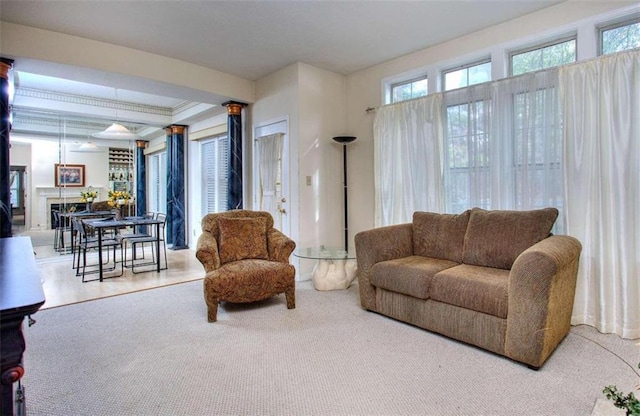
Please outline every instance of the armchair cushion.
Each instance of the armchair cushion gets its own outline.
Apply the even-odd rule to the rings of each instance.
[[[267,223],[266,218],[260,217],[252,218],[218,218],[220,241],[219,247],[220,251],[220,261],[222,264],[235,261],[247,259],[268,259],[267,240]]]
[[[464,240],[463,263],[473,265],[506,269],[510,269],[518,256],[528,248],[550,236],[551,230],[559,212],[555,207],[528,211],[488,211],[474,207],[471,212]]]

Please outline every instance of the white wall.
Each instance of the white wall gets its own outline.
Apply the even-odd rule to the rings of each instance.
[[[27,173],[28,182],[27,191],[27,215],[25,227],[29,229],[46,229],[48,222],[48,214],[43,208],[42,198],[45,194],[50,195],[54,194],[62,198],[80,198],[80,191],[85,191],[90,185],[99,192],[99,200],[106,200],[108,189],[108,151],[101,153],[78,153],[70,151],[78,146],[74,143],[59,142],[54,138],[44,139],[39,137],[17,136],[11,135],[12,145],[10,151],[10,163],[28,166]],[[85,187],[55,188],[55,163],[80,164],[85,165]],[[111,147],[127,147],[128,143],[124,142]],[[24,149],[31,148],[31,152],[27,155]]]
[[[301,228],[300,237],[298,242],[301,247],[316,247],[321,245],[343,247],[343,218],[342,147],[331,139],[336,136],[348,135],[346,128],[346,77],[305,64],[299,64],[299,146],[298,150],[299,164],[300,220]],[[307,186],[306,176],[312,177],[312,186]]]
[[[205,99],[207,94],[227,97],[250,103],[253,99],[253,82],[245,79],[208,68],[138,50],[64,34],[2,21],[0,27],[0,49],[5,57],[16,58],[15,67],[20,70],[21,65],[28,65],[27,58],[53,63],[49,66],[50,75],[81,81],[92,71],[106,71],[105,80],[109,86],[127,87],[152,94],[156,93],[159,89],[166,91],[173,89],[185,95],[189,91],[207,93],[189,97],[193,101],[210,102]]]
[[[342,241],[342,191],[341,148],[332,141],[333,136],[346,134],[345,94],[346,80],[344,76],[301,63],[297,63],[286,67],[256,82],[256,101],[250,108],[252,126],[263,125],[275,120],[287,119],[289,123],[290,169],[289,174],[291,181],[290,198],[291,236],[299,247],[326,245],[340,245]],[[314,261],[291,259],[297,267],[299,280],[309,278]],[[312,177],[312,185],[306,186],[306,176]]]
[[[349,131],[358,137],[349,155],[350,209],[349,224],[353,234],[374,227],[374,180],[373,123],[376,112],[366,113],[365,108],[383,106],[383,83],[399,75],[427,71],[429,78],[429,91],[434,91],[438,87],[441,70],[454,65],[488,56],[492,56],[494,77],[506,77],[506,64],[505,47],[513,49],[571,31],[584,31],[584,22],[596,19],[608,19],[618,15],[624,15],[635,2],[600,2],[568,1],[557,5],[451,41],[409,54],[349,75],[347,79],[347,114]],[[586,59],[586,54],[595,52],[594,46],[582,45],[578,41],[578,59]],[[501,46],[498,53],[496,49],[497,44]]]

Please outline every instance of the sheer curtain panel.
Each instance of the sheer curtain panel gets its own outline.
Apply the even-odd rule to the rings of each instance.
[[[433,94],[426,97],[378,108],[374,122],[375,203],[375,227],[411,222],[414,211],[424,211],[443,212],[442,185],[442,94]]]
[[[281,229],[281,224],[278,223],[280,216],[277,210],[280,197],[279,192],[279,172],[283,149],[283,133],[276,133],[257,138],[257,150],[259,154],[259,182],[260,188],[259,209],[271,213],[276,223],[276,228]]]
[[[562,139],[559,108],[557,97],[557,70],[553,69],[473,86],[445,93],[444,189],[447,212],[458,213],[470,208],[526,210],[554,206],[562,212]],[[562,226],[561,220],[553,232],[560,233]]]
[[[583,245],[572,323],[590,325],[605,333],[615,333],[625,338],[640,338],[640,52],[634,51],[600,58],[587,62],[565,67],[560,70],[561,101],[563,105],[566,180],[565,193],[567,233],[579,239]]]

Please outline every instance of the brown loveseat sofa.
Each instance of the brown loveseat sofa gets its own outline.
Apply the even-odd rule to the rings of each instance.
[[[475,208],[458,215],[415,212],[412,223],[383,227],[358,233],[355,237],[360,298],[364,308],[485,349],[505,356],[537,369],[542,365],[569,331],[581,245],[575,238],[568,236],[552,236],[550,232],[559,212],[555,208],[527,211],[487,211]]]

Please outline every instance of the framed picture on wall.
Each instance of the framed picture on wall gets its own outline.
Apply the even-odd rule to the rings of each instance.
[[[85,187],[85,165],[73,164],[55,164],[55,187]]]

